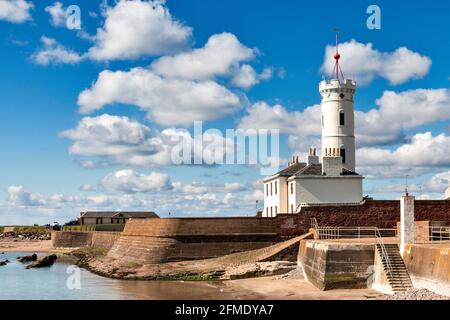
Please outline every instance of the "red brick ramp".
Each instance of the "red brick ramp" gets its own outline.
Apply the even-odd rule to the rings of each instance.
[[[301,240],[305,239],[309,237],[313,237],[313,233],[309,232],[300,236],[266,247],[259,249],[244,252],[236,253],[228,255],[213,259],[216,262],[222,265],[228,265],[230,266],[235,265],[252,263],[277,260],[277,257],[282,257],[284,252],[289,255],[289,251],[294,251],[295,259],[296,259],[298,252],[298,246]]]

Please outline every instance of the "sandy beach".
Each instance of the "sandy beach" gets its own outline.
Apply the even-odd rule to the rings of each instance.
[[[32,252],[37,253],[50,252],[52,249],[51,240],[32,240],[26,239],[8,238],[0,239],[0,252]]]
[[[381,300],[385,299],[385,295],[374,290],[368,289],[342,289],[323,291],[318,289],[303,279],[296,279],[282,278],[277,275],[272,277],[264,277],[225,281],[223,282],[226,287],[224,291],[232,295],[234,299],[243,300],[263,300],[267,299],[282,300]]]

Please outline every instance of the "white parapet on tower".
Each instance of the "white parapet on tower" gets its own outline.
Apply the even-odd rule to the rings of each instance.
[[[407,192],[405,195],[401,197],[400,204],[400,253],[403,257],[405,246],[407,244],[413,244],[415,239],[414,234],[414,206],[415,196],[410,196]]]
[[[320,82],[319,89],[322,99],[321,105],[322,109],[322,156],[325,149],[338,150],[342,160],[343,167],[351,171],[355,171],[355,146],[354,123],[354,95],[356,91],[356,84],[353,80],[347,79],[343,80],[335,79]]]

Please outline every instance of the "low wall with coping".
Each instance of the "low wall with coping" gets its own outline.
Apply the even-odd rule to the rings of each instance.
[[[318,288],[322,290],[327,290],[341,288],[366,288],[372,284],[374,272],[375,244],[359,244],[341,243],[312,240],[301,240],[298,258],[298,262],[302,267],[306,279]]]
[[[414,286],[418,288],[425,288],[440,294],[450,296],[450,242],[443,244],[409,244],[405,245],[404,260]]]
[[[303,207],[299,214],[281,214],[273,218],[251,217],[178,218],[140,219],[129,220],[119,237],[117,233],[109,240],[106,232],[93,233],[99,235],[104,234],[98,240],[95,235],[75,233],[69,233],[55,236],[54,245],[71,247],[97,245],[102,242],[111,247],[109,255],[117,259],[137,261],[144,263],[156,263],[180,260],[199,259],[208,258],[260,248],[307,233],[311,224],[311,219],[315,218],[320,226],[364,227],[394,228],[400,218],[400,202],[396,200],[368,200],[359,205],[319,206]],[[450,221],[450,201],[426,201],[419,200],[415,201],[416,219]]]
[[[74,248],[83,247],[92,247],[109,249],[113,246],[116,241],[120,236],[120,232],[89,232],[67,231],[52,231],[51,238],[53,248],[54,247]]]

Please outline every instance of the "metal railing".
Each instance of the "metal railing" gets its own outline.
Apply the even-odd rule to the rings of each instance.
[[[391,229],[387,228],[365,227],[358,227],[354,228],[348,227],[320,227],[318,225],[316,229],[318,234],[319,239],[343,239],[368,238],[387,237],[397,237],[397,230],[393,228]]]
[[[393,268],[385,245],[382,237],[397,237],[397,230],[393,229],[372,227],[359,227],[355,228],[345,227],[319,227],[316,219],[314,217],[311,221],[311,226],[317,230],[318,239],[343,239],[366,238],[375,238],[377,245],[377,252],[379,247],[380,249],[381,258],[385,261],[386,271],[391,278],[392,276]]]
[[[418,243],[444,242],[450,242],[450,226],[415,226],[415,242]]]
[[[393,270],[389,256],[386,249],[385,245],[378,228],[376,230],[377,248],[378,250],[378,245],[381,249],[382,261],[383,259],[386,263],[386,266],[387,270],[386,270],[390,277],[392,278],[392,270]]]

